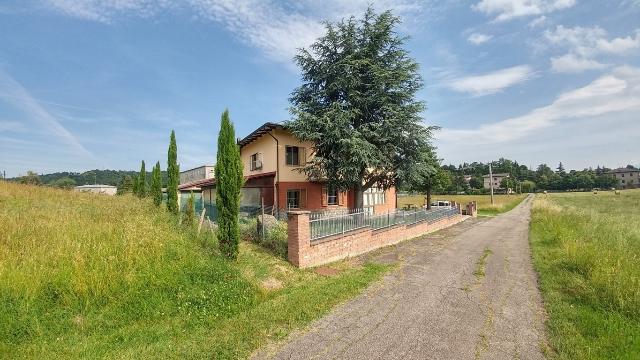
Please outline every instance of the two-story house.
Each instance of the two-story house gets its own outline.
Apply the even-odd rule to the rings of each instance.
[[[501,189],[501,184],[502,180],[511,176],[507,173],[494,173],[496,174],[492,174],[492,179],[489,174],[485,175],[483,175],[483,184],[485,189],[489,189],[493,186],[494,189]]]
[[[623,168],[619,168],[610,171],[606,173],[614,177],[615,177],[618,182],[618,187],[623,189],[640,188],[640,170],[636,169]]]
[[[239,141],[241,159],[243,163],[245,183],[242,190],[241,206],[259,206],[263,200],[265,205],[277,209],[325,210],[353,208],[355,203],[354,192],[350,191],[340,192],[327,186],[324,181],[310,181],[301,170],[313,155],[313,143],[301,141],[290,133],[282,124],[272,123],[266,123]],[[394,209],[396,205],[395,188],[386,190],[373,188],[366,191],[363,199],[364,207],[376,213]]]

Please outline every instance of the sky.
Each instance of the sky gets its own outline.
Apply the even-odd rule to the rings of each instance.
[[[4,0],[0,2],[0,169],[9,177],[23,175],[28,169],[41,173],[103,169],[137,169],[142,159],[150,166],[159,160],[165,169],[170,130],[176,130],[179,162],[182,169],[215,163],[216,142],[221,112],[228,108],[239,138],[266,122],[280,122],[290,119],[288,97],[301,82],[299,70],[292,60],[299,48],[306,47],[324,32],[323,22],[361,15],[369,3],[378,11],[390,9],[403,20],[397,31],[408,38],[406,48],[419,65],[426,86],[417,94],[428,106],[423,115],[425,124],[441,126],[434,140],[444,164],[495,160],[503,156],[534,167],[543,162],[555,167],[561,160],[568,170],[600,165],[611,167],[640,164],[640,0],[598,1],[574,0],[323,0],[153,0]]]

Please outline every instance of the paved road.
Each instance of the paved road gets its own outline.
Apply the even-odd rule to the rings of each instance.
[[[541,349],[544,345],[544,313],[536,283],[536,276],[531,263],[528,241],[528,229],[531,201],[530,197],[509,213],[490,219],[471,219],[453,227],[422,239],[407,241],[368,256],[370,261],[399,262],[399,268],[359,296],[340,306],[327,316],[313,323],[306,332],[292,335],[281,347],[256,354],[255,358],[301,359],[543,359]],[[486,248],[492,252],[486,256],[485,276],[473,275]]]

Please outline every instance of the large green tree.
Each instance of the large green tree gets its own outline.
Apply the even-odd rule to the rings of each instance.
[[[168,176],[167,183],[167,209],[171,212],[175,214],[179,213],[178,196],[179,174],[179,166],[177,162],[177,147],[175,133],[172,129],[170,139],[170,143],[168,151],[168,159],[167,172]]]
[[[158,161],[154,167],[152,171],[151,187],[150,190],[151,194],[150,194],[153,199],[155,205],[160,206],[162,202],[162,182],[161,175],[160,162]]]
[[[240,157],[239,147],[236,142],[234,127],[229,118],[228,110],[225,110],[221,118],[221,125],[218,138],[217,159],[215,168],[216,190],[216,203],[218,214],[218,230],[217,234],[221,252],[230,259],[236,259],[238,252],[238,247],[240,236],[238,219],[240,203],[240,193],[243,182],[243,166]]]
[[[294,59],[301,69],[303,84],[293,91],[290,100],[293,120],[286,124],[296,137],[314,142],[314,158],[302,169],[310,179],[326,180],[328,184],[341,190],[355,189],[356,193],[356,207],[362,207],[363,191],[375,186],[386,188],[397,185],[407,173],[406,165],[420,162],[425,144],[430,142],[432,129],[422,124],[421,114],[425,108],[424,102],[416,100],[416,93],[423,87],[423,81],[418,71],[418,65],[404,48],[405,38],[398,36],[396,29],[400,19],[388,11],[378,14],[369,8],[361,19],[352,18],[336,23],[326,23],[326,34],[321,37],[307,49],[302,49]]]
[[[146,176],[145,163],[143,159],[141,163],[141,168],[138,177],[138,182],[137,193],[138,197],[143,198],[147,196],[147,187]]]

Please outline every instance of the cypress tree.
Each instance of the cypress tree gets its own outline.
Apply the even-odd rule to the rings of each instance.
[[[218,138],[217,160],[215,169],[216,187],[216,203],[218,214],[218,230],[217,234],[221,252],[230,259],[236,259],[238,252],[239,236],[240,238],[238,220],[240,201],[240,191],[243,184],[243,169],[238,146],[235,139],[235,133],[233,125],[229,118],[228,109],[221,116],[221,126]]]
[[[177,161],[177,147],[176,143],[175,132],[172,130],[170,138],[170,143],[168,151],[168,162],[167,171],[168,175],[167,188],[167,209],[171,212],[175,214],[179,213],[178,200],[179,169]]]
[[[142,159],[140,172],[138,178],[139,183],[138,186],[138,197],[143,198],[147,196],[147,189],[146,176],[145,163]]]
[[[162,185],[160,165],[159,160],[154,167],[152,172],[151,191],[151,195],[156,206],[160,206],[162,202]]]
[[[132,177],[128,175],[127,175],[122,178],[122,179],[117,190],[117,194],[120,195],[133,192],[134,186]]]
[[[137,174],[132,177],[132,193],[135,195],[139,196],[139,182]]]

